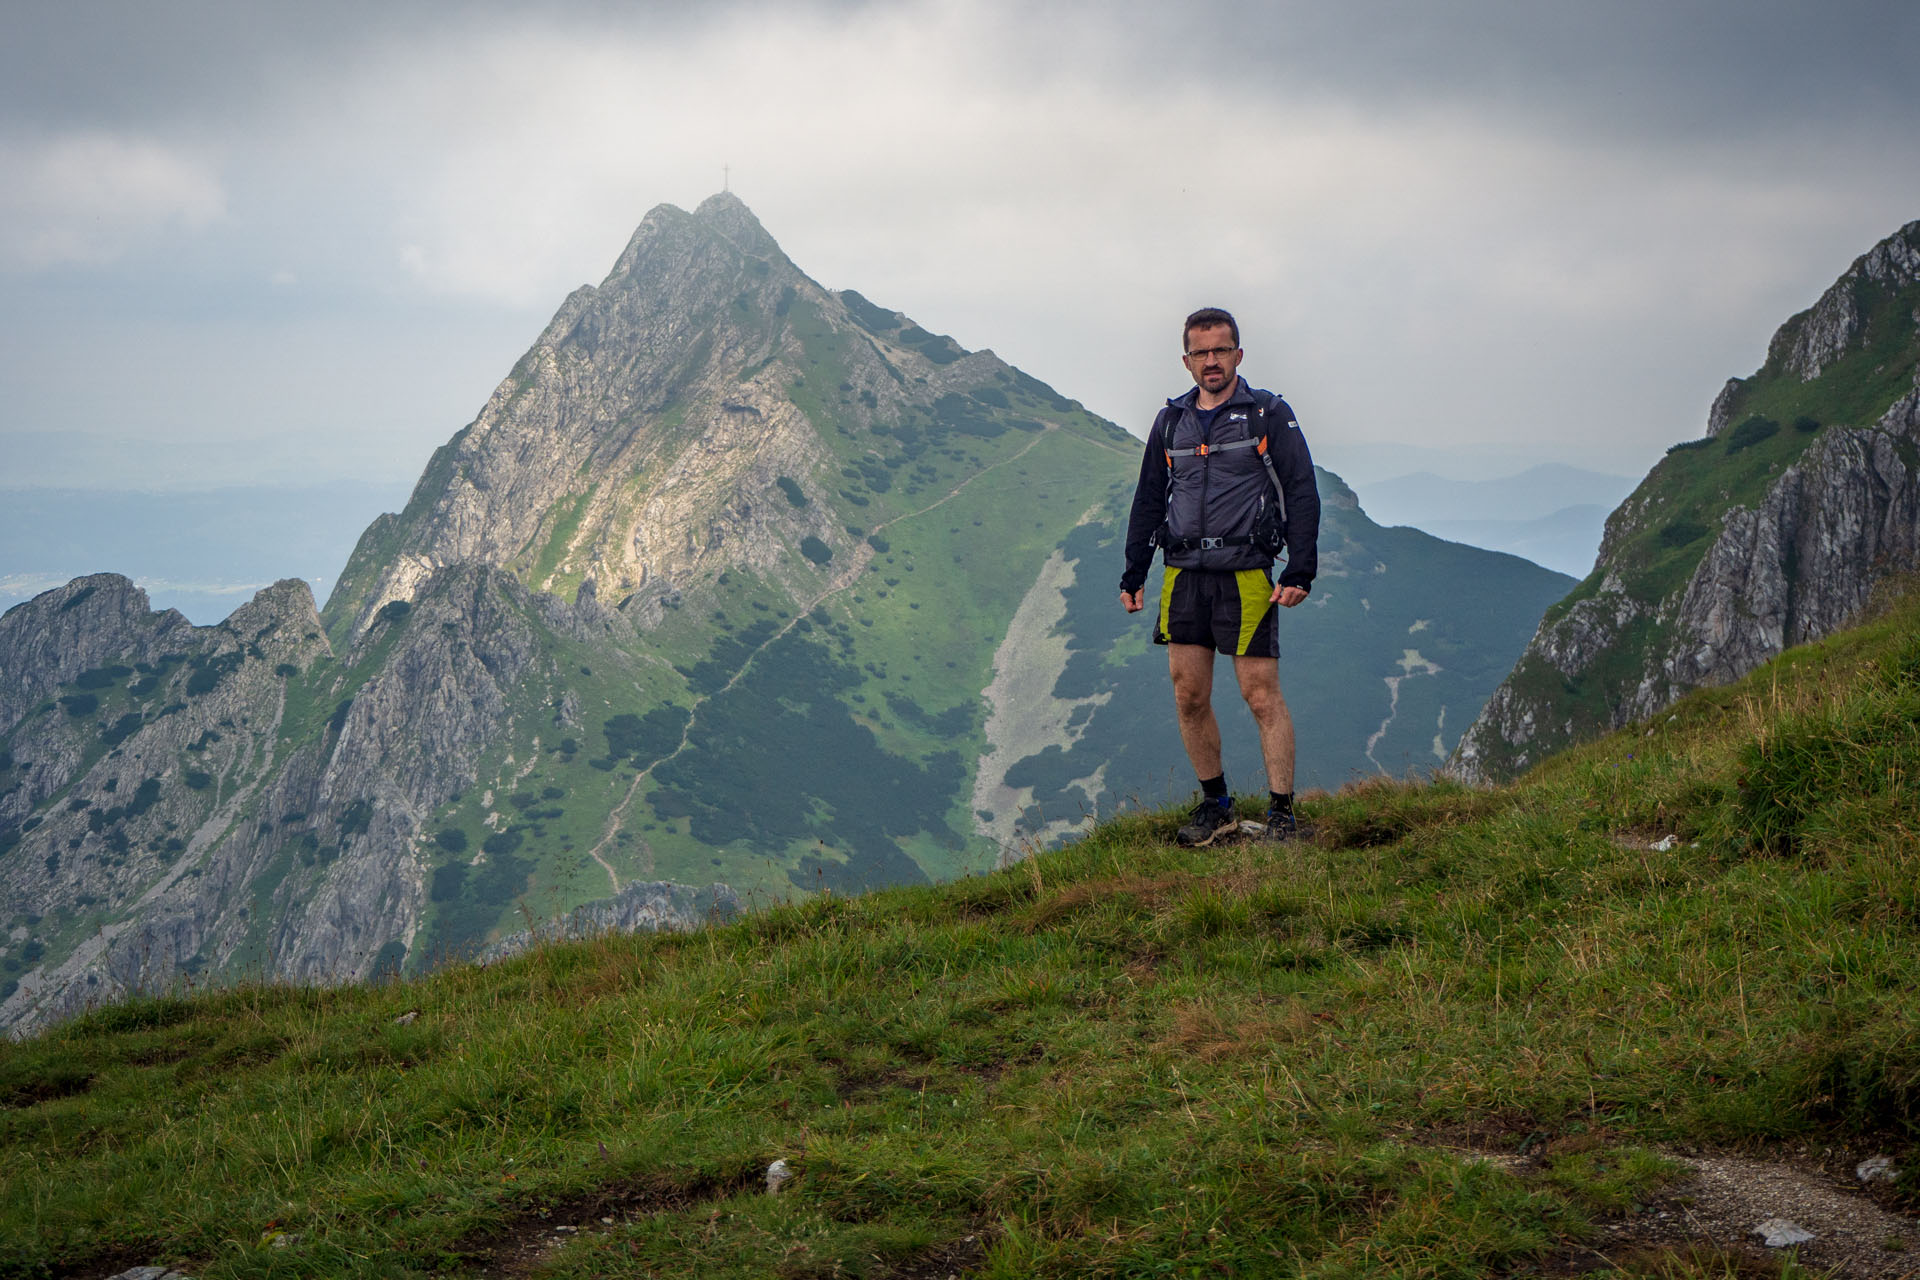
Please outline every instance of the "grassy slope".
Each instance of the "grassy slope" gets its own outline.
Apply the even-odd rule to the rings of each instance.
[[[253,988],[112,1007],[0,1052],[0,1276],[168,1259],[202,1277],[466,1273],[532,1223],[588,1228],[524,1275],[890,1275],[977,1268],[985,1275],[1475,1275],[1545,1255],[1645,1199],[1671,1172],[1654,1143],[1753,1144],[1804,1138],[1910,1150],[1920,1117],[1915,946],[1920,725],[1920,597],[1861,629],[1794,651],[1739,686],[1694,694],[1658,721],[1557,758],[1505,790],[1375,783],[1315,803],[1316,844],[1189,853],[1166,845],[1172,815],[1127,817],[1017,869],[942,887],[813,900],[695,936],[605,939],[405,984],[326,991]],[[1460,1153],[1474,1139],[1510,1149],[1568,1135],[1528,1177]],[[778,1199],[758,1192],[758,1172],[782,1156],[799,1177]],[[1714,1274],[1670,1257],[1643,1274]]]

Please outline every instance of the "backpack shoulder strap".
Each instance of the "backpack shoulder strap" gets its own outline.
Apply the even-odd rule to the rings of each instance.
[[[1277,470],[1270,454],[1270,440],[1271,424],[1267,421],[1270,411],[1281,398],[1273,393],[1261,391],[1255,394],[1262,398],[1255,413],[1261,425],[1253,441],[1276,494],[1283,528],[1286,520],[1286,503],[1284,490],[1277,474]]]

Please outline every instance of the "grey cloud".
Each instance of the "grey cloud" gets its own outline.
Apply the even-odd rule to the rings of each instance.
[[[1876,130],[1909,129],[1920,94],[1913,53],[1920,45],[1920,7],[1898,0],[1810,4],[1789,0],[1610,0],[1609,4],[1539,3],[1534,0],[1361,0],[1336,6],[1297,0],[1234,0],[1193,9],[1141,3],[1134,9],[1138,74],[1154,64],[1176,77],[1214,42],[1236,92],[1348,101],[1372,110],[1462,109],[1536,121],[1543,128],[1640,136],[1733,137],[1847,121]]]
[[[1212,106],[1242,94],[1352,103],[1362,110],[1461,109],[1534,119],[1544,127],[1623,133],[1737,136],[1845,119],[1870,128],[1905,128],[1920,98],[1912,51],[1920,45],[1920,7],[1900,0],[1799,3],[1788,0],[1615,0],[1606,4],[1536,3],[1531,0],[1360,0],[1339,6],[1305,0],[1219,0],[1205,4],[1136,3],[1092,6],[1042,0],[1036,4],[976,4],[977,21],[1004,30],[1009,57],[1027,74],[1156,82]],[[138,0],[76,0],[62,5],[16,5],[0,50],[0,113],[16,125],[116,127],[172,115],[212,119],[370,49],[436,44],[487,29],[561,28],[664,43],[744,12],[790,13],[796,8],[845,17],[849,40],[859,39],[862,17],[903,8],[854,0],[773,6],[757,0],[689,5],[661,0],[518,0],[338,0],[331,4],[266,6],[241,0],[195,0],[157,5]]]

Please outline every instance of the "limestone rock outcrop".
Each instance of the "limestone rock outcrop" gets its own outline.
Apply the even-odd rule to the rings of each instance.
[[[1752,378],[1731,380],[1713,403],[1705,439],[1678,446],[1610,517],[1592,576],[1548,615],[1513,672],[1491,698],[1449,764],[1457,775],[1480,781],[1505,778],[1567,746],[1655,714],[1691,689],[1733,681],[1789,647],[1830,634],[1860,612],[1885,578],[1920,568],[1920,223],[1914,221],[1864,255],[1809,309],[1785,323],[1770,342],[1767,363]]]

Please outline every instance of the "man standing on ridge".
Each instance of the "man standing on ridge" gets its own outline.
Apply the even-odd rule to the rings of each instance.
[[[1257,724],[1271,795],[1264,829],[1268,839],[1290,839],[1297,831],[1293,810],[1294,728],[1278,682],[1277,610],[1306,600],[1316,569],[1320,507],[1310,454],[1291,408],[1278,396],[1252,388],[1236,373],[1242,360],[1237,323],[1227,311],[1208,307],[1190,314],[1183,326],[1183,362],[1196,386],[1161,409],[1150,429],[1129,523],[1120,601],[1129,613],[1143,610],[1143,589],[1156,544],[1164,550],[1166,570],[1153,640],[1167,646],[1179,732],[1204,794],[1176,838],[1181,845],[1205,846],[1234,823],[1222,764],[1220,730],[1211,706],[1215,651],[1232,655],[1237,684]],[[1288,560],[1276,586],[1270,569],[1284,546]]]

